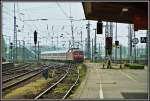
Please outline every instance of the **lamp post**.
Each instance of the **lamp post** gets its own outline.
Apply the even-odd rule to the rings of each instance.
[[[17,31],[16,31],[16,11],[15,11],[15,3],[14,3],[14,40],[13,40],[14,42],[13,43],[14,43],[14,49],[16,48],[17,49]],[[15,63],[16,60],[17,60],[17,56],[16,55],[17,55],[17,50],[15,51],[15,53],[13,52],[13,63]],[[16,44],[15,44],[15,40],[16,40]],[[15,54],[16,53],[16,54]]]

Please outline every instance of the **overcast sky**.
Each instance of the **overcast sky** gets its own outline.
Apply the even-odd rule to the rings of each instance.
[[[85,19],[83,8],[81,2],[31,2],[17,2],[15,3],[16,9],[17,25],[19,26],[16,28],[20,30],[20,32],[17,32],[18,40],[25,40],[27,44],[28,43],[34,44],[33,43],[33,34],[34,30],[37,30],[38,34],[38,38],[39,37],[43,39],[37,39],[40,40],[40,45],[51,45],[52,43],[52,35],[54,38],[54,45],[58,44],[57,43],[57,38],[55,37],[58,37],[59,42],[58,46],[60,47],[64,44],[65,47],[68,48],[68,44],[71,39],[71,30],[69,16],[71,15],[74,19],[78,20],[81,19]],[[13,41],[14,16],[13,17],[14,6],[14,2],[3,2],[3,30],[3,35],[6,35],[4,40],[7,40],[7,44],[9,42],[7,37],[6,36],[11,36],[11,41]],[[84,41],[87,36],[87,32],[86,27],[87,21],[83,20],[79,21],[74,21],[73,23],[74,27],[74,31],[75,41],[80,41],[80,32],[82,29],[83,33],[83,39]],[[128,31],[128,24],[120,24],[119,22],[118,27],[118,38],[119,42],[125,46],[129,45],[128,44],[128,37],[127,39]],[[104,42],[105,44],[104,36],[105,36],[104,32],[104,30],[102,35],[97,35],[97,44],[101,42],[103,46],[105,45]],[[91,25],[91,38],[94,38],[94,33],[95,33],[93,29],[96,28],[96,21],[90,21]],[[145,36],[145,31],[138,31],[137,33],[136,31],[136,36],[140,39],[141,36]],[[45,21],[24,21],[23,23],[23,20],[42,19],[40,18],[45,18],[49,20]],[[114,34],[115,32],[115,23],[113,23],[114,27]],[[143,45],[145,46],[145,44],[140,44],[139,42],[138,46]],[[60,37],[61,35],[62,33],[64,38]]]

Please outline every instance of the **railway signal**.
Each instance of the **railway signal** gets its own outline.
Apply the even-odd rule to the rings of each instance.
[[[13,43],[11,41],[10,46],[10,51],[11,49],[10,54],[10,62],[12,62],[12,56],[13,52],[12,51],[13,47]]]
[[[37,38],[37,33],[35,29],[34,34],[34,38],[35,50],[35,60],[36,58],[36,50]]]
[[[97,34],[102,34],[103,32],[103,23],[100,21],[98,21],[97,24]]]
[[[10,49],[14,48],[13,47],[13,43],[11,41],[10,45]]]
[[[34,43],[36,46],[37,42],[37,33],[35,29],[34,34]]]
[[[119,41],[115,41],[115,45],[118,46],[119,46]]]
[[[106,37],[106,51],[108,54],[109,55],[113,54],[112,53],[112,37]]]

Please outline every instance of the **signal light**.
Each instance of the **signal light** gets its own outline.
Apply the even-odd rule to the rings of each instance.
[[[37,33],[35,29],[34,34],[34,43],[36,46],[37,42]]]
[[[108,54],[111,55],[112,53],[112,37],[106,37],[106,51],[108,51]]]
[[[97,23],[97,34],[102,34],[103,32],[103,23],[99,21]]]
[[[13,43],[10,43],[10,49],[14,48],[13,47]]]
[[[118,46],[119,46],[119,41],[115,41],[115,45]]]

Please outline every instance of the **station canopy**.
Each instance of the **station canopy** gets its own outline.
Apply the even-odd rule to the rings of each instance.
[[[148,3],[146,2],[84,2],[82,3],[86,19],[87,20],[105,21],[112,22],[125,23],[129,23],[134,24],[135,30],[144,30],[148,28]]]

